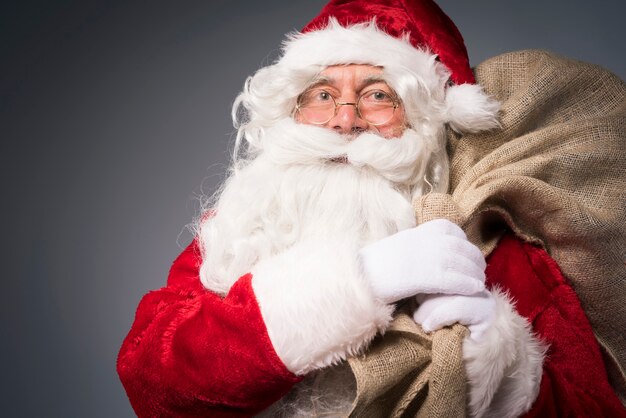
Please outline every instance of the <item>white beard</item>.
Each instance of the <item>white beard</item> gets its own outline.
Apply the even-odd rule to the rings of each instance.
[[[298,124],[288,118],[266,132],[254,156],[240,169],[235,168],[225,184],[211,215],[200,226],[200,240],[203,256],[200,274],[204,287],[224,295],[239,277],[248,272],[261,260],[279,253],[300,242],[311,238],[344,243],[358,249],[366,244],[415,225],[414,211],[410,202],[415,197],[421,195],[426,184],[424,178],[428,163],[434,152],[414,130],[406,130],[401,138],[386,139],[371,133],[364,133],[355,138],[347,138],[325,128]],[[315,416],[322,411],[332,416],[341,416],[349,411],[355,394],[354,379],[347,369],[330,367],[310,374],[284,398],[261,415],[266,416]]]
[[[414,212],[410,202],[414,197],[421,195],[426,184],[424,178],[428,162],[433,153],[415,131],[408,128],[400,138],[386,139],[372,133],[364,133],[354,138],[347,138],[328,129],[295,123],[292,119],[285,119],[266,131],[256,156],[240,169],[235,169],[226,182],[210,217],[200,225],[200,243],[204,255],[199,275],[205,287],[219,294],[226,294],[235,281],[250,270],[261,259],[281,252],[299,241],[310,238],[341,239],[345,242],[356,242],[359,247],[415,225]]]

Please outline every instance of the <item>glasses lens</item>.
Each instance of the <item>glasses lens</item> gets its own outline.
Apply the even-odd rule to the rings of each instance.
[[[298,111],[302,118],[308,122],[314,124],[323,124],[329,121],[334,116],[335,108],[335,102],[332,96],[327,91],[320,89],[312,89],[314,90],[307,91],[300,96],[298,107]]]
[[[396,99],[391,94],[381,90],[375,90],[364,93],[359,99],[358,107],[362,118],[372,125],[380,125],[390,121],[394,114],[396,106]]]

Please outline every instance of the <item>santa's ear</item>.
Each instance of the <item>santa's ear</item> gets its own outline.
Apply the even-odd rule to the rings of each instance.
[[[446,90],[445,104],[446,106],[446,122],[448,122],[451,128],[458,132],[477,132],[492,129],[499,126],[497,115],[501,105],[498,101],[486,94],[480,86],[475,84],[450,85]]]

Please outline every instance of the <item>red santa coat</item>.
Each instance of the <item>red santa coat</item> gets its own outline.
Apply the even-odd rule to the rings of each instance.
[[[251,285],[252,274],[243,275],[233,286],[226,297],[222,298],[204,288],[199,279],[200,254],[197,243],[193,241],[175,261],[170,271],[166,287],[149,293],[140,302],[133,325],[120,350],[117,369],[134,410],[139,417],[174,416],[248,417],[258,413],[285,395],[301,378],[291,373],[280,360],[273,348]],[[498,285],[509,293],[516,304],[517,311],[532,324],[534,333],[549,347],[544,363],[539,395],[527,417],[544,417],[553,416],[626,417],[626,411],[609,384],[598,344],[578,299],[556,264],[545,251],[510,236],[505,236],[488,258],[487,277],[489,286]]]

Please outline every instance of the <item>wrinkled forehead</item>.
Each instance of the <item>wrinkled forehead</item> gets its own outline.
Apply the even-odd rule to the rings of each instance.
[[[388,84],[383,67],[379,66],[364,64],[347,64],[343,65],[334,65],[326,67],[313,78],[305,89],[306,90],[320,85],[329,86],[342,90],[351,90],[358,91],[372,84],[380,84],[386,86],[389,90],[393,90]]]

